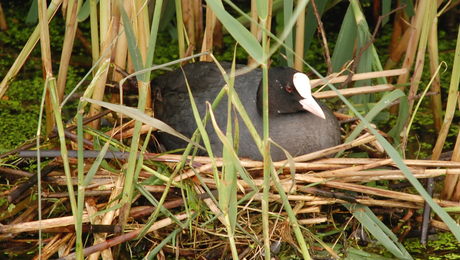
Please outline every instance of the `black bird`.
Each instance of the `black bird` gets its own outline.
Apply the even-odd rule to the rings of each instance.
[[[305,154],[340,144],[340,129],[336,118],[331,110],[323,103],[311,96],[310,82],[306,75],[288,67],[274,67],[269,70],[269,129],[270,137],[293,156]],[[154,116],[189,138],[197,128],[190,103],[187,88],[182,70],[178,69],[173,72],[161,75],[152,81]],[[222,74],[214,63],[202,62],[187,64],[183,68],[202,119],[206,111],[205,101],[212,103],[219,92],[225,84]],[[262,100],[262,69],[257,69],[235,78],[235,90],[260,136],[263,137]],[[238,114],[239,130],[239,151],[238,156],[259,160],[263,158],[246,126]],[[159,132],[159,140],[167,150],[185,148],[187,143],[179,138]],[[226,95],[214,111],[217,122],[221,130],[225,132],[227,119],[227,97]],[[223,145],[214,131],[212,124],[208,122],[206,129],[209,135],[213,153],[217,156],[222,156],[222,149]],[[286,159],[284,152],[276,146],[271,145],[271,155],[274,161]],[[222,64],[229,75],[231,66],[228,62]],[[236,69],[245,67],[238,64]],[[201,155],[205,154],[204,150]]]

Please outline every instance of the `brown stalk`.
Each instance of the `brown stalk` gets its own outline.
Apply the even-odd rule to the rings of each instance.
[[[352,148],[372,141],[376,140],[376,136],[367,135],[369,136],[361,137],[356,139],[351,142],[339,145],[329,148],[314,152],[304,155],[299,156],[294,158],[294,161],[298,162],[305,161],[309,161],[318,158],[337,153],[337,152]],[[285,162],[287,161],[282,161]]]
[[[98,210],[94,198],[90,197],[85,194],[85,203],[86,209],[88,213],[91,217],[91,223],[95,225],[99,225],[102,224],[102,220],[103,216],[101,215],[95,216],[98,212]],[[107,234],[105,233],[95,233],[93,234],[94,238],[93,245],[104,242]],[[93,254],[88,257],[88,260],[95,260],[99,259],[100,253],[101,252],[98,252]],[[111,256],[111,254],[108,255]]]
[[[434,20],[432,24],[428,38],[428,46],[429,60],[431,76],[435,77],[433,82],[431,86],[431,91],[436,92],[441,92],[440,83],[440,78],[439,74],[435,74],[437,69],[439,65],[438,44],[438,33],[437,35],[438,18],[434,16]],[[441,130],[443,117],[442,112],[442,106],[441,95],[431,96],[431,107],[433,114],[434,125],[437,133]]]
[[[0,3],[0,30],[5,31],[8,29],[8,26],[5,18],[3,9]]]
[[[460,201],[460,182],[458,181],[459,177],[458,175],[454,175],[450,178],[446,178],[448,177],[447,175],[444,183],[448,182],[446,181],[450,181],[454,184],[457,184],[455,185],[454,185],[454,189],[455,189],[453,193],[452,192],[452,196],[450,199],[454,201]],[[443,189],[444,191],[444,187],[443,185]],[[442,196],[442,193],[441,194]]]
[[[195,28],[196,42],[195,46],[201,46],[203,41],[203,23],[202,0],[194,0],[193,3],[193,9],[195,22]]]
[[[387,77],[401,75],[407,73],[407,69],[395,69],[393,70],[389,70],[372,72],[368,72],[356,74],[353,74],[351,81],[355,81],[360,80],[377,78],[382,77]],[[344,82],[344,81],[348,80],[349,76],[339,76],[335,77],[331,75],[325,78],[331,83],[331,84]],[[311,83],[312,88],[314,88],[321,84],[325,84],[326,82],[321,79],[313,79],[312,78]]]
[[[33,176],[33,174],[25,171],[17,170],[7,167],[0,166],[0,175],[6,175],[10,178],[16,178],[29,177]]]
[[[268,16],[266,24],[266,29],[267,31],[271,31],[272,14],[273,8],[273,0],[268,0]],[[271,49],[270,48],[270,42],[267,38],[267,50]],[[268,63],[269,66],[270,64],[270,62],[266,62]]]
[[[78,23],[76,20],[77,7],[78,1],[74,1],[74,5],[71,8],[67,14],[68,19],[66,22],[66,27],[62,52],[60,63],[59,72],[57,82],[57,88],[58,92],[59,102],[62,102],[64,94],[68,70],[74,42]]]
[[[344,168],[336,170],[322,172],[318,174],[321,177],[330,177],[328,178],[337,177],[343,177],[342,173],[343,174],[347,174],[347,172],[356,171],[354,172],[359,171],[366,170],[378,167],[392,163],[394,161],[391,159],[387,159],[383,160],[379,160],[379,161],[361,165],[357,166],[353,166],[348,168]]]
[[[402,180],[406,178],[402,172],[398,170],[392,171],[376,171],[376,173],[372,175],[367,174],[358,172],[355,172],[355,176],[341,178],[335,179],[343,182],[368,182],[382,180]],[[450,169],[451,170],[445,169],[432,169],[430,170],[414,170],[414,177],[419,179],[436,177],[448,174],[451,175],[456,175],[460,174],[460,172],[457,168],[456,170]],[[353,171],[348,174],[353,175]]]
[[[420,11],[424,11],[423,15],[426,16],[422,19],[429,20],[422,24],[421,30],[423,31],[419,38],[417,54],[416,59],[416,67],[414,71],[413,77],[411,79],[410,91],[409,92],[408,99],[410,107],[409,109],[410,113],[412,113],[415,100],[413,97],[418,93],[419,84],[422,74],[423,70],[423,66],[425,61],[426,48],[428,39],[429,32],[431,28],[430,24],[435,17],[436,11],[435,7],[436,3],[433,1],[427,1],[426,6]],[[423,5],[425,1],[420,1],[419,5]],[[437,64],[434,69],[437,70]]]
[[[297,220],[298,224],[303,225],[309,225],[323,223],[328,221],[329,220],[325,217],[320,217],[318,218],[301,219],[299,219]]]
[[[346,89],[339,89],[338,92],[344,96],[350,96],[363,94],[374,93],[378,92],[391,91],[395,89],[394,85],[389,85],[386,84],[382,85],[368,86],[362,87],[358,87]],[[338,96],[336,92],[331,90],[330,91],[326,91],[318,92],[312,94],[315,98],[320,99],[337,97]]]
[[[298,55],[295,55],[294,60],[294,68],[298,71],[303,71],[303,66],[304,66],[303,62],[304,54],[304,47],[305,17],[305,8],[303,8],[300,14],[297,19],[296,24],[296,29],[295,34],[296,32],[295,43],[295,53]]]
[[[101,53],[105,53],[102,59],[103,62],[110,58],[111,54],[112,43],[115,37],[116,33],[113,26],[113,19],[109,26],[109,31],[107,32],[106,37],[103,42],[101,48]],[[108,70],[106,70],[101,76],[96,84],[93,94],[92,98],[99,101],[102,101],[104,95],[106,82],[107,82]],[[94,116],[101,112],[101,106],[92,103],[90,109],[88,116]],[[100,120],[97,119],[92,122],[92,128],[99,129],[100,124]],[[92,140],[92,135],[87,134],[86,139]]]
[[[429,167],[438,168],[436,167],[456,168],[460,168],[460,163],[458,162],[449,161],[427,160],[419,160],[407,159],[402,161],[408,166]],[[367,164],[369,163],[381,160],[382,159],[366,158],[326,158],[328,159],[323,159],[319,161],[316,161],[316,163],[347,165]],[[393,167],[397,165],[392,164]]]
[[[206,23],[205,34],[201,51],[203,52],[210,51],[212,50],[213,44],[213,32],[215,27],[216,21],[216,16],[212,9],[208,5],[206,8]],[[208,54],[209,55],[202,56],[200,57],[200,61],[206,61],[211,62],[212,60],[211,56]]]
[[[443,199],[451,199],[455,201],[459,201],[460,199],[460,187],[459,176],[451,175],[453,176],[446,176],[446,178],[443,184],[443,188],[441,192],[440,198]],[[453,162],[460,162],[460,135],[457,135],[457,138],[451,160]]]
[[[196,45],[195,34],[195,22],[193,8],[193,2],[191,1],[185,0],[181,0],[182,10],[182,17],[185,29],[186,28],[187,33],[190,44]]]
[[[433,219],[430,220],[430,225],[435,228],[440,229],[446,231],[450,231],[449,227],[443,222],[442,221],[438,221]],[[418,216],[415,218],[418,223],[421,223],[422,221],[422,216]]]
[[[124,70],[130,71],[127,66],[128,50],[128,43],[123,23],[119,21],[119,15],[116,19],[118,26],[118,31],[117,33],[119,36],[117,40],[116,45],[114,52],[114,62],[116,69],[112,75],[112,79],[114,82],[118,82],[124,78],[124,75],[120,72],[120,68]],[[121,85],[119,88],[119,93],[111,93],[111,103],[115,103],[118,98],[121,104],[123,104],[123,89]],[[132,15],[132,5],[127,1],[123,1],[123,7],[131,21]],[[117,3],[118,13],[120,12],[120,7]],[[96,29],[93,33],[97,33]],[[124,115],[119,115],[122,117]]]
[[[378,200],[370,198],[356,198],[356,202],[364,205],[371,206],[391,207],[398,208],[412,208],[417,209],[422,207],[414,203],[403,202],[399,201],[389,200]],[[306,206],[318,205],[329,205],[339,203],[345,203],[350,202],[345,200],[334,198],[323,198],[318,196],[306,195],[289,195],[287,200],[294,201],[304,201]],[[270,201],[276,201],[281,203],[281,199],[279,195],[275,194],[270,194]],[[257,193],[255,197],[254,195],[254,200],[262,201],[262,195]],[[304,188],[301,188],[297,191],[304,192]],[[243,197],[242,195],[238,195],[239,199]]]
[[[43,250],[43,254],[41,259],[48,259],[52,257],[54,253],[55,253],[66,243],[70,241],[69,245],[73,245],[76,239],[75,234],[70,233],[66,233],[64,237],[61,237],[65,234],[59,234],[55,237],[58,237],[59,235],[59,239],[47,244]],[[34,260],[38,259],[38,255],[34,257]],[[71,247],[67,249],[71,251]]]
[[[405,223],[407,221],[411,218],[414,214],[415,213],[413,209],[409,210],[408,212],[395,228],[393,228],[392,232],[396,234]]]
[[[413,65],[420,36],[422,30],[422,26],[425,12],[425,8],[426,8],[429,1],[423,0],[424,1],[419,1],[415,15],[412,19],[411,26],[415,30],[411,34],[407,47],[406,54],[403,63],[402,68],[406,68],[409,72]],[[406,83],[409,77],[409,73],[401,75],[398,79],[397,84],[402,84]],[[395,106],[390,109],[390,113],[396,113],[397,107]],[[401,90],[404,90],[404,87],[400,87]]]
[[[112,203],[107,204],[107,208],[113,207],[119,203],[120,199],[117,199],[120,195],[122,193],[124,181],[125,181],[125,176],[124,174],[120,174],[115,182],[115,186],[110,196],[108,201]],[[118,211],[113,210],[108,212],[103,216],[101,223],[103,225],[108,225],[112,224],[113,220],[118,216]],[[112,257],[112,253],[111,249],[106,249],[101,252],[103,259],[111,259]],[[98,238],[97,242],[102,243],[106,241],[107,234],[103,234]]]
[[[403,29],[402,22],[403,17],[402,17],[404,12],[401,10],[397,12],[396,11],[394,19],[392,36],[391,41],[389,47],[389,52],[390,56],[389,60],[392,59],[391,55],[397,47],[399,45],[399,41],[403,33]],[[400,6],[400,2],[398,1],[396,6]]]
[[[258,15],[256,1],[258,0],[251,0],[251,17],[254,21],[258,21],[259,19]],[[250,23],[250,31],[252,35],[253,35],[255,39],[260,40],[260,36],[259,35],[260,31],[255,23]],[[255,63],[255,61],[250,55],[248,58],[248,65],[251,65]]]
[[[297,174],[295,177],[297,181],[309,183],[321,183],[326,186],[330,187],[362,193],[384,197],[389,198],[418,203],[424,203],[425,200],[422,196],[393,191],[386,190],[367,186],[349,183],[345,183],[336,181],[327,181],[322,178],[318,178],[310,176],[304,175],[306,174],[301,175]],[[449,207],[455,205],[460,206],[460,203],[449,201],[445,201],[437,199],[434,199],[434,201],[443,207]]]
[[[42,197],[45,198],[66,198],[70,195],[69,194],[68,192],[52,192],[52,193],[45,191],[42,192]],[[109,190],[87,190],[89,191],[85,191],[85,196],[90,196],[94,197],[101,196],[106,196],[111,194],[111,191]]]
[[[446,176],[446,178],[443,184],[443,186],[440,197],[442,199],[451,199],[455,201],[459,201],[460,199],[460,187],[459,176]],[[454,149],[451,160],[456,162],[460,162],[460,135],[457,135],[456,143]],[[448,116],[446,116],[446,122],[452,121],[452,117]],[[437,153],[441,152],[437,148],[438,152]],[[457,95],[457,100],[458,98],[458,93]]]

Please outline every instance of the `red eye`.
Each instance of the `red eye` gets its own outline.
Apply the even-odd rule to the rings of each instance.
[[[292,91],[292,87],[288,85],[287,87],[286,85],[286,89],[290,94]]]

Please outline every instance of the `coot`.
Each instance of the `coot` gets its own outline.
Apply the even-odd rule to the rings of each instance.
[[[269,129],[270,137],[294,156],[305,154],[340,144],[340,129],[336,118],[330,109],[323,103],[311,97],[311,93],[309,81],[306,75],[288,67],[277,67],[269,69]],[[192,111],[183,72],[180,68],[172,72],[161,75],[152,81],[154,116],[163,121],[187,137],[191,137],[197,127]],[[202,119],[206,111],[206,101],[212,103],[219,92],[225,84],[224,80],[220,71],[214,63],[204,62],[187,64],[183,68]],[[235,78],[235,90],[238,95],[260,136],[263,137],[262,100],[262,69],[257,69]],[[239,156],[259,160],[263,158],[246,126],[238,114],[239,124]],[[172,150],[186,147],[186,142],[169,134],[159,132],[159,140],[167,150]],[[214,112],[217,122],[223,132],[226,128],[227,114],[227,97],[226,94]],[[206,129],[209,135],[213,153],[217,156],[222,156],[222,144],[214,131],[212,123],[208,122]],[[286,159],[284,152],[276,146],[271,145],[271,157],[276,161]],[[222,64],[229,75],[231,66],[228,62]],[[302,82],[305,86],[294,86],[298,82]],[[237,69],[245,66],[238,64]],[[200,155],[204,155],[206,151],[201,151]]]

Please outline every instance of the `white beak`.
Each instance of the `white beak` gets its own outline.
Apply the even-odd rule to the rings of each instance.
[[[312,96],[311,93],[311,88],[310,81],[307,75],[306,75],[302,73],[295,73],[293,77],[293,83],[300,96],[304,98],[298,102],[304,107],[302,108],[321,118],[325,119],[325,116],[323,111],[319,105]]]

